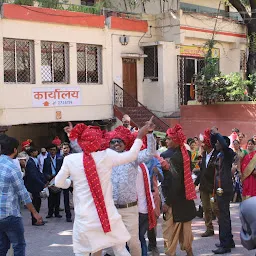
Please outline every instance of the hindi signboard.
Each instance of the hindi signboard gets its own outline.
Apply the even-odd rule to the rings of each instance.
[[[33,107],[49,107],[68,106],[76,106],[81,105],[81,95],[80,88],[78,87],[72,88],[66,87],[68,88],[33,88],[32,91],[32,103]]]
[[[180,55],[184,56],[197,57],[204,58],[206,55],[208,51],[208,48],[197,46],[191,46],[181,45],[180,48]],[[213,48],[212,51],[212,58],[220,58],[220,50],[217,48]]]

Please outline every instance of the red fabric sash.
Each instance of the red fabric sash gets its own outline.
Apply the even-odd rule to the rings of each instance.
[[[84,151],[83,160],[83,161],[85,173],[90,189],[96,208],[104,233],[107,233],[111,231],[109,219],[107,211],[100,181],[96,168],[95,162],[91,155],[92,154],[85,153]]]
[[[147,204],[148,212],[149,226],[149,230],[153,229],[157,224],[155,214],[153,207],[153,204],[152,199],[150,195],[150,189],[148,181],[148,176],[146,168],[144,164],[143,163],[139,165],[141,169],[143,174],[143,178],[144,182],[145,192]]]
[[[197,198],[195,188],[191,174],[190,158],[187,151],[183,143],[180,147],[183,158],[184,172],[184,179],[185,191],[186,199],[189,200],[193,200]]]

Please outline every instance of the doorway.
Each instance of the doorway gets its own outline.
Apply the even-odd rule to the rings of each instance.
[[[132,107],[137,106],[137,96],[137,66],[136,59],[128,58],[124,58],[122,59],[123,71],[123,88],[124,92],[123,97],[123,107]]]
[[[194,86],[194,82],[196,75],[200,73],[203,69],[205,66],[205,60],[202,58],[194,58],[182,56],[177,56],[179,57],[178,62],[179,67],[178,68],[179,75],[178,79],[179,79],[180,104],[182,105],[186,105],[188,101],[193,100],[191,93],[191,86]]]

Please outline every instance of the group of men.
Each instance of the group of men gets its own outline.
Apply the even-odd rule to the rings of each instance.
[[[70,140],[70,145],[74,154],[67,153],[65,157],[57,156],[58,150],[56,144],[48,147],[48,155],[44,160],[43,168],[40,169],[36,151],[32,146],[28,151],[29,157],[27,162],[24,180],[28,190],[32,195],[32,201],[23,184],[22,176],[12,160],[16,157],[19,143],[13,138],[7,136],[0,140],[1,149],[0,166],[7,171],[0,173],[0,181],[5,185],[0,187],[1,208],[0,219],[0,255],[4,255],[12,242],[15,253],[21,256],[25,255],[25,249],[24,232],[20,214],[18,200],[25,202],[32,215],[32,225],[44,225],[44,221],[38,213],[41,204],[40,193],[45,187],[49,186],[48,211],[47,218],[55,217],[59,218],[60,187],[67,192],[72,185],[74,198],[75,218],[73,232],[73,246],[76,256],[102,255],[102,250],[112,247],[115,256],[143,256],[147,255],[147,247],[145,239],[145,234],[148,230],[149,246],[154,255],[158,255],[155,229],[160,212],[160,204],[157,199],[160,193],[162,198],[163,226],[163,235],[165,243],[165,253],[170,256],[175,256],[178,242],[188,256],[194,255],[192,248],[193,237],[191,224],[196,215],[196,209],[194,201],[196,197],[195,187],[191,175],[191,164],[190,153],[185,146],[186,138],[180,125],[168,129],[166,133],[166,141],[168,150],[159,156],[156,151],[156,142],[153,134],[154,126],[152,118],[136,132],[127,123],[110,132],[104,132],[98,127],[79,124],[73,128],[71,123],[64,129]],[[205,214],[205,220],[207,229],[204,236],[209,236],[213,234],[211,202],[216,200],[219,211],[218,216],[220,236],[220,243],[213,252],[217,254],[227,253],[235,246],[231,230],[229,204],[232,191],[231,166],[234,157],[228,147],[229,143],[228,138],[221,136],[215,127],[205,132],[202,144],[204,151],[201,168],[200,185],[200,192]],[[9,233],[8,226],[10,217],[21,224],[16,230],[16,236],[24,239],[18,239]],[[162,195],[158,189],[157,180],[162,181]],[[112,254],[107,249],[106,254]]]

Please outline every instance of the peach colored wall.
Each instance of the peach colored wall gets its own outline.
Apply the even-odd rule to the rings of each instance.
[[[256,104],[240,103],[228,104],[204,105],[185,106],[181,106],[181,124],[183,127],[187,137],[197,136],[201,133],[203,133],[206,128],[210,128],[214,126],[218,127],[220,132],[224,135],[230,135],[232,128],[237,128],[246,135],[247,139],[251,138],[256,132],[256,125],[255,121],[256,113]]]

